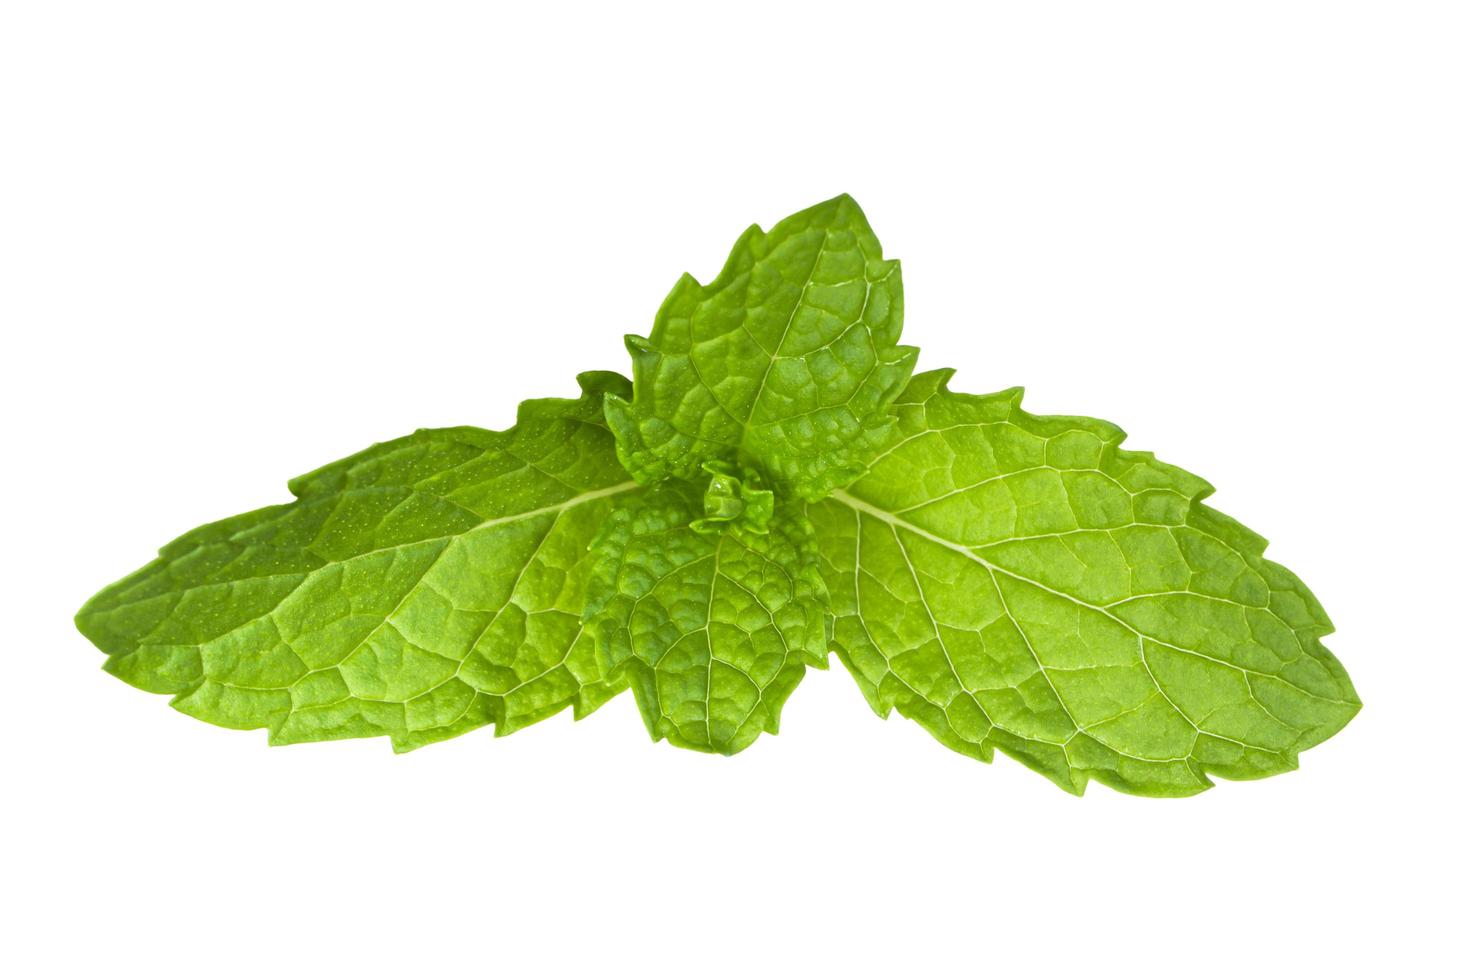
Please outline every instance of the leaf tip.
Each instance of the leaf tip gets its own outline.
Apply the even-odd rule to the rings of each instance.
[[[949,385],[956,373],[957,369],[949,367],[944,367],[931,370],[919,376],[915,380],[926,379],[936,391],[947,393],[951,392]]]

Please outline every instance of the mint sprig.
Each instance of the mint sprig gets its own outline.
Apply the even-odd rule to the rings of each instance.
[[[424,429],[290,481],[295,500],[198,528],[165,547],[155,561],[99,593],[77,613],[77,627],[108,656],[105,669],[200,719],[231,728],[267,728],[273,744],[386,734],[399,752],[491,724],[503,735],[570,707],[580,718],[630,685],[651,735],[682,747],[729,754],[778,729],[780,710],[806,672],[835,651],[880,716],[897,709],[954,750],[988,761],[998,749],[1077,794],[1093,779],[1141,796],[1185,796],[1211,786],[1209,777],[1254,778],[1294,769],[1300,752],[1339,731],[1360,707],[1346,672],[1320,641],[1332,626],[1315,598],[1293,574],[1263,557],[1264,539],[1201,503],[1211,487],[1193,475],[1121,446],[1121,430],[1091,418],[1033,416],[1020,407],[1020,389],[976,397],[949,390],[950,370],[911,375],[918,351],[899,345],[903,308],[900,276],[851,198],[842,196],[740,237],[723,271],[706,286],[685,275],[659,310],[648,338],[629,337],[634,380],[603,371],[580,375],[581,397],[525,401],[511,430]]]

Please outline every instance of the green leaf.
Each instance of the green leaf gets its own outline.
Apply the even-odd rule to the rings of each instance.
[[[690,524],[696,530],[720,530],[720,525],[735,521],[757,533],[765,533],[775,511],[775,496],[773,492],[762,487],[759,474],[747,473],[743,475],[722,463],[710,462],[702,467],[711,477],[703,496],[703,516]]]
[[[750,745],[762,731],[777,733],[781,707],[804,675],[807,664],[825,668],[828,631],[826,601],[810,525],[797,509],[778,506],[763,534],[736,520],[691,528],[704,511],[701,490],[693,484],[670,482],[619,505],[593,547],[596,564],[588,591],[587,628],[595,633],[608,673],[626,670],[650,734],[681,747],[732,754]]]
[[[1292,573],[1262,557],[1265,540],[1199,501],[1212,491],[1207,483],[1146,453],[1121,450],[1122,431],[1094,419],[1033,416],[1020,409],[1020,389],[977,397],[947,391],[948,370],[917,375],[895,405],[902,439],[883,453],[862,479],[808,510],[817,528],[835,619],[835,647],[876,711],[885,716],[894,707],[955,750],[988,761],[996,747],[1077,794],[1092,777],[1123,791],[1156,796],[1189,795],[1211,786],[1208,773],[1240,780],[1294,769],[1298,753],[1339,731],[1360,705],[1344,669],[1319,640],[1332,626],[1314,596]]]
[[[649,339],[627,338],[634,363],[634,399],[609,398],[607,413],[628,471],[645,484],[667,477],[698,480],[702,463],[714,461],[767,474],[779,490],[815,501],[860,475],[863,462],[893,434],[887,407],[911,375],[917,351],[897,345],[902,324],[902,292],[898,261],[882,259],[880,246],[855,201],[844,195],[784,219],[767,234],[754,225],[738,240],[723,270],[707,287],[685,274],[658,311]]]
[[[423,431],[376,447],[291,481],[297,500],[198,528],[165,547],[158,559],[92,598],[77,616],[77,625],[108,657],[106,669],[138,688],[172,695],[174,708],[230,729],[268,727],[273,744],[387,734],[400,752],[492,723],[503,735],[570,706],[580,718],[621,690],[623,684],[602,678],[592,641],[579,627],[588,567],[586,548],[617,499],[637,489],[619,464],[601,412],[604,395],[629,392],[629,382],[615,373],[582,374],[582,397],[523,402],[514,428],[496,433],[470,427]]]

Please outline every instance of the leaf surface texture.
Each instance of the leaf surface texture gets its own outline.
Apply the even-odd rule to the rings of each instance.
[[[1019,389],[976,397],[947,390],[948,370],[917,375],[896,404],[901,437],[850,487],[807,509],[816,525],[835,616],[835,647],[880,715],[896,708],[953,749],[988,761],[997,747],[1076,793],[1094,778],[1121,790],[1149,795],[1187,795],[1209,787],[1208,773],[1237,779],[1261,777],[1296,767],[1298,753],[1338,731],[1359,708],[1356,695],[1341,665],[1319,641],[1332,627],[1316,599],[1291,572],[1263,558],[1264,539],[1198,501],[1211,491],[1207,483],[1146,453],[1121,450],[1122,431],[1095,419],[1033,416],[1021,409]]]
[[[629,337],[634,366],[634,398],[609,400],[608,414],[629,472],[647,484],[669,476],[696,480],[704,463],[713,461],[767,473],[777,488],[813,501],[860,475],[862,458],[892,434],[892,419],[886,408],[910,377],[917,351],[897,346],[902,324],[902,291],[898,262],[883,259],[880,246],[857,203],[845,195],[785,218],[766,233],[754,225],[737,242],[722,272],[706,286],[687,275],[680,279],[657,314],[649,339]]]
[[[804,675],[806,665],[825,666],[828,633],[826,601],[810,525],[798,508],[780,507],[759,532],[734,521],[699,530],[691,526],[705,512],[699,487],[674,481],[618,506],[593,549],[597,563],[589,589],[588,628],[595,631],[609,671],[626,670],[650,734],[682,747],[731,754],[749,746],[761,732],[777,732],[781,707]]]
[[[268,728],[273,744],[385,734],[402,751],[493,723],[502,735],[571,706],[579,718],[622,689],[602,676],[591,637],[579,625],[588,570],[586,548],[618,498],[638,489],[620,465],[601,411],[605,394],[627,394],[630,382],[614,373],[581,375],[582,397],[526,401],[513,428],[499,433],[468,427],[424,431],[379,445],[290,482],[297,500],[198,528],[163,548],[158,559],[93,597],[77,616],[77,625],[108,657],[106,669],[142,689],[174,695],[171,704],[188,715],[231,728]]]

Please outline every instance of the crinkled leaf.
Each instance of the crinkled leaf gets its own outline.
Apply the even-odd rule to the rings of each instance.
[[[762,534],[735,520],[695,529],[689,525],[704,513],[701,487],[675,481],[618,505],[593,549],[596,565],[588,592],[587,629],[594,631],[608,672],[626,670],[650,734],[682,747],[732,754],[750,745],[762,731],[776,733],[782,705],[802,678],[807,665],[824,666],[828,632],[825,597],[810,526],[798,510],[779,506]]]
[[[230,728],[268,728],[274,744],[384,734],[402,751],[494,722],[501,735],[571,706],[580,718],[622,688],[602,678],[591,637],[580,630],[589,543],[617,498],[637,488],[619,464],[601,412],[604,395],[629,391],[626,378],[596,371],[581,377],[582,397],[523,402],[514,428],[498,433],[469,427],[422,431],[375,447],[291,482],[297,500],[198,528],[165,547],[157,560],[93,597],[76,617],[79,628],[106,654],[108,671],[145,690],[173,695],[172,705],[189,715]]]
[[[816,525],[836,620],[835,647],[880,715],[896,707],[953,749],[988,761],[996,747],[1076,793],[1092,778],[1126,791],[1158,796],[1187,795],[1211,786],[1207,773],[1230,778],[1257,778],[1296,767],[1298,753],[1342,729],[1360,705],[1343,667],[1319,641],[1332,627],[1316,599],[1291,572],[1263,558],[1264,539],[1198,501],[1212,490],[1205,482],[1146,453],[1121,450],[1122,431],[1096,419],[1032,416],[1021,409],[1019,389],[979,397],[947,391],[948,370],[917,375],[895,405],[902,436],[856,484],[807,509]]]
[[[646,484],[669,476],[696,480],[703,462],[716,461],[767,473],[778,489],[813,501],[860,475],[863,461],[893,433],[887,407],[912,374],[916,350],[897,346],[902,323],[902,293],[898,262],[882,258],[880,246],[855,201],[845,195],[790,216],[765,233],[753,225],[737,242],[722,272],[705,287],[688,275],[681,278],[657,314],[649,339],[628,338],[634,364],[634,399],[610,398],[607,411],[627,470]]]
[[[737,521],[747,528],[758,533],[766,531],[775,511],[775,493],[762,487],[758,474],[734,472],[723,463],[709,462],[703,467],[710,477],[702,499],[704,516],[692,522],[691,526],[697,530],[718,529],[720,525]]]

